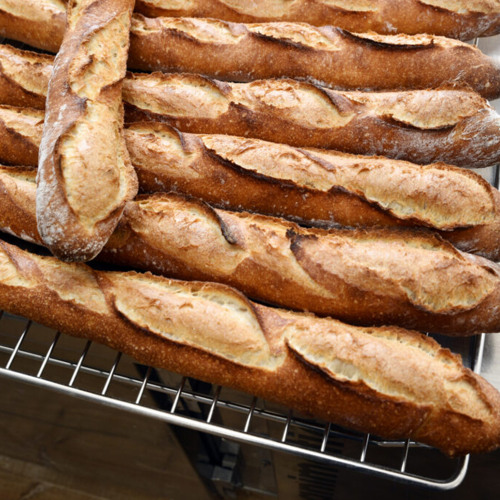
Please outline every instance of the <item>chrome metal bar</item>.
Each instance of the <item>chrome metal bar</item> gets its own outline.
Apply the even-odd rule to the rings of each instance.
[[[249,410],[248,415],[246,419],[244,428],[243,433],[248,433],[250,426],[251,420],[253,416],[255,409],[257,401],[257,397],[253,396],[252,403]]]
[[[173,414],[175,413],[182,392],[183,392],[187,379],[186,377],[183,377],[180,384],[174,399],[170,413]]]
[[[281,440],[282,443],[285,443],[287,438],[288,433],[290,424],[292,417],[292,410],[289,410],[288,415],[283,433]]]
[[[320,450],[323,454],[325,452],[329,436],[331,427],[331,423],[328,423],[325,428],[325,432],[324,433]]]
[[[49,348],[44,358],[41,366],[36,376],[37,378],[41,377],[44,371],[48,361],[60,337],[61,334],[58,330],[57,332],[52,343]]]
[[[122,354],[121,352],[118,352],[117,357],[116,355],[115,361],[111,369],[107,378],[103,389],[101,393],[102,396],[106,395],[107,392],[111,381],[113,377],[116,370],[117,365],[118,365],[121,358]]]
[[[210,423],[213,417],[214,412],[217,404],[218,398],[219,400],[221,390],[221,386],[217,386],[216,389],[215,393],[206,421],[208,423]]]
[[[147,384],[147,382],[151,373],[152,368],[149,366],[148,368],[142,384],[139,391],[138,395],[136,399],[135,404],[139,404],[142,398],[145,389]]]
[[[89,350],[92,343],[91,341],[87,341],[87,342],[78,361],[76,365],[69,383],[69,387],[72,387],[81,368],[84,360]]]
[[[256,407],[253,414],[264,419],[279,423],[285,423],[287,417],[280,414]],[[150,381],[147,384],[147,389],[166,394],[175,395],[178,393],[178,389]],[[247,414],[250,407],[245,405],[223,400],[219,400],[217,406]],[[207,405],[212,403],[212,398],[201,394],[191,393],[187,392],[182,396],[188,400]],[[88,374],[103,377],[109,377],[109,371],[82,365],[79,371]],[[295,425],[306,430],[322,430],[324,426],[313,421],[297,420]],[[141,379],[134,378],[115,373],[113,379],[123,383],[138,386],[142,383]],[[76,363],[56,358],[51,358],[49,363],[59,366],[75,369]],[[20,349],[18,354],[29,359],[43,360],[42,355],[21,350]],[[349,439],[358,439],[350,434],[338,431],[335,433]],[[0,346],[0,352],[11,353],[13,349],[4,346]]]
[[[482,365],[486,336],[485,334],[481,334],[476,341],[476,350],[475,355],[473,361],[473,371],[478,374],[480,374]]]
[[[405,472],[407,463],[410,440],[408,439],[406,442],[405,447],[403,452],[403,456],[400,469],[401,472]]]
[[[20,348],[32,324],[32,320],[28,320],[27,324],[13,350],[12,351],[11,355],[5,367],[6,370],[10,370],[12,363]]]
[[[360,462],[363,463],[367,460],[366,459],[367,451],[370,439],[370,435],[368,432],[365,437],[363,441],[363,445],[361,454],[360,458]]]

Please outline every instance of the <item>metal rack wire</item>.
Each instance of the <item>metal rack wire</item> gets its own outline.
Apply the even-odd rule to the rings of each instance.
[[[139,365],[127,356],[84,340],[69,337],[39,326],[26,319],[3,314],[0,320],[0,376],[33,384],[105,405],[234,441],[245,443],[314,460],[408,483],[444,490],[451,489],[459,485],[466,474],[469,458],[448,459],[430,447],[409,441],[384,441],[374,436],[348,431],[329,423],[308,419],[254,397],[218,386],[199,389],[196,381],[161,370]],[[485,337],[481,336],[457,346],[476,372],[480,370]],[[165,403],[159,406],[155,393],[167,398]]]

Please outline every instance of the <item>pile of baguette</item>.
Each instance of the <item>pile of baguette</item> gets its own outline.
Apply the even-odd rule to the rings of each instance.
[[[500,1],[430,0],[186,0],[0,0],[0,34],[6,38],[0,50],[0,230],[50,250],[52,257],[0,240],[0,307],[67,333],[104,343],[143,362],[276,401],[305,414],[390,439],[410,438],[437,447],[449,456],[500,448],[500,393],[425,333],[465,336],[500,331],[500,225],[500,193],[470,168],[490,167],[500,162],[500,117],[486,100],[500,97],[500,66],[463,39],[500,34]]]

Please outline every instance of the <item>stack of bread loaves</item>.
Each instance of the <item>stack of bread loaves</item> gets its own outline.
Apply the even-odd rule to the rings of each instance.
[[[500,118],[486,100],[500,96],[500,67],[473,46],[457,40],[500,33],[500,0],[478,2],[429,0],[259,0],[251,3],[241,0],[137,0],[113,0],[0,0],[0,34],[57,56],[0,44],[0,161],[8,166],[0,167],[0,230],[48,248],[55,257],[39,256],[0,240],[0,307],[73,335],[92,339],[128,353],[140,361],[215,383],[237,388],[345,426],[389,438],[411,438],[435,446],[450,455],[488,451],[500,446],[500,393],[463,365],[460,358],[418,331],[462,336],[500,331],[500,245],[500,193],[467,167],[486,167],[500,162]],[[82,262],[94,259],[132,269],[124,272],[98,270]]]

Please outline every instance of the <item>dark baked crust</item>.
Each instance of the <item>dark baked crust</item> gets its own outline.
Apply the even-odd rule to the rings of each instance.
[[[381,155],[425,164],[437,161],[474,168],[490,166],[500,161],[500,118],[483,98],[471,91],[448,88],[433,90],[398,92],[337,92],[312,84],[290,80],[265,80],[244,84],[226,83],[196,75],[166,75],[157,73],[150,75],[130,75],[125,79],[123,96],[125,101],[127,121],[164,121],[184,131],[199,133],[219,133],[256,138],[294,145],[334,149],[357,154]],[[0,61],[6,81],[0,81],[0,104],[20,105],[16,95],[30,95],[33,107],[44,108],[51,63],[50,58],[4,45],[0,47]]]
[[[445,88],[433,90],[398,92],[336,92],[307,83],[284,79],[259,80],[248,83],[226,83],[191,74],[168,74],[155,73],[151,75],[129,75],[124,84],[124,97],[127,121],[163,121],[185,132],[234,135],[244,137],[255,137],[265,140],[299,146],[333,149],[356,154],[379,155],[425,164],[440,161],[454,165],[476,168],[490,166],[500,161],[500,118],[487,102],[474,92]]]
[[[66,13],[63,7],[52,2],[44,0],[33,0],[11,1],[0,0],[0,35],[4,37],[23,42],[27,44],[50,52],[57,53],[62,42],[66,25]]]
[[[195,72],[218,78],[239,81],[277,77],[303,78],[337,88],[366,90],[432,88],[447,83],[470,86],[487,98],[494,98],[500,96],[500,70],[494,62],[474,47],[447,39],[428,35],[400,35],[356,34],[330,26],[317,28],[301,23],[236,24],[217,20],[190,18],[147,18],[135,13],[132,26],[129,65],[131,69]],[[45,8],[59,20],[53,24],[49,18],[32,19],[37,7],[30,0],[25,7],[16,9],[15,15],[8,14],[0,15],[0,29],[6,37],[23,41],[33,46],[55,52],[62,37],[64,25],[59,21],[64,11],[51,4]],[[47,40],[43,36],[43,25],[51,35]],[[23,10],[29,11],[31,17],[27,17]]]

